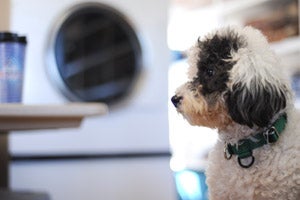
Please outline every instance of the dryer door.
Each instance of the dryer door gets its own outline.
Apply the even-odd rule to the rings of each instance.
[[[140,71],[142,62],[141,55],[141,47],[136,33],[132,26],[121,13],[114,9],[105,5],[98,3],[87,3],[78,5],[70,10],[63,16],[55,26],[48,50],[50,57],[49,65],[51,78],[65,96],[73,101],[104,102],[109,104],[117,102],[127,95],[131,90]]]

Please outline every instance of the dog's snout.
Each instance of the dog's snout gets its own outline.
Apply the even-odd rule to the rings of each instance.
[[[180,96],[174,95],[171,99],[172,102],[176,108],[177,108],[180,102],[183,98],[184,97]]]

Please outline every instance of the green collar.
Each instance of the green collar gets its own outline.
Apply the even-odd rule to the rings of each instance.
[[[255,135],[238,141],[238,144],[234,144],[234,145],[228,143],[228,145],[226,142],[224,149],[224,155],[227,160],[231,159],[232,155],[237,155],[240,166],[244,168],[248,168],[251,167],[255,160],[252,154],[252,150],[263,146],[267,144],[274,143],[278,140],[280,135],[283,131],[287,122],[287,117],[286,113],[284,113],[266,130]],[[242,159],[246,159],[247,158],[251,158],[251,159],[250,161],[249,159],[247,164],[242,164]]]

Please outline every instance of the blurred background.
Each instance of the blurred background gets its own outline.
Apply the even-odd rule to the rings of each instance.
[[[10,172],[10,189],[17,190],[44,191],[54,200],[70,199],[77,200],[96,200],[100,199],[111,200],[126,199],[199,200],[206,199],[205,171],[207,154],[217,139],[216,131],[200,127],[192,127],[178,114],[169,101],[176,88],[186,80],[187,65],[185,56],[187,50],[199,37],[216,28],[229,24],[242,25],[251,25],[263,31],[275,52],[279,55],[282,61],[283,72],[289,75],[295,94],[297,106],[300,107],[300,67],[298,59],[300,54],[299,19],[299,0],[146,0],[142,1],[134,0],[96,0],[92,1],[78,0],[1,0],[0,13],[0,30],[16,32],[27,36],[27,43],[23,98],[23,104],[59,104],[71,102],[104,102],[108,104],[110,111],[106,116],[87,118],[79,129],[74,129],[12,132],[9,139],[11,159]]]

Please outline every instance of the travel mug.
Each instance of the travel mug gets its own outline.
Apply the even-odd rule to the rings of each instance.
[[[5,32],[0,32],[0,103],[18,103],[22,102],[22,97],[24,70],[25,50],[27,42],[25,36],[19,36],[15,33]]]

